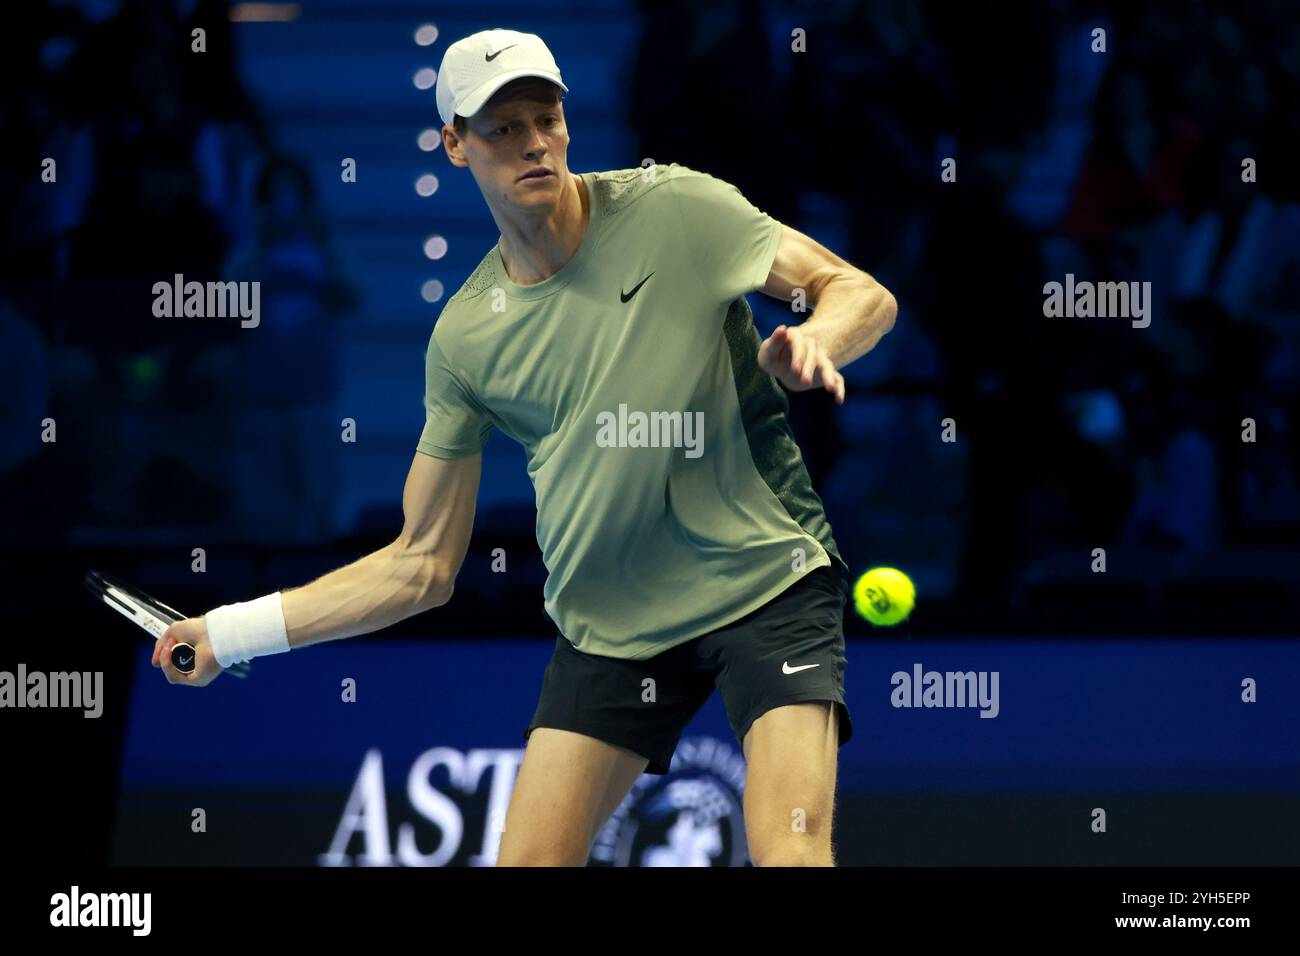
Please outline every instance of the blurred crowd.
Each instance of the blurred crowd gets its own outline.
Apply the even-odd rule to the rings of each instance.
[[[18,540],[33,532],[50,541],[78,528],[147,529],[222,528],[253,541],[319,541],[333,534],[337,388],[336,323],[354,304],[334,256],[306,166],[284,152],[236,73],[226,4],[220,0],[85,2],[31,5],[0,32],[5,150],[1,151],[5,254],[0,264],[0,355],[6,374],[0,489],[7,501],[5,531]],[[156,318],[152,286],[180,274],[189,281],[260,281],[262,323],[252,330],[230,320]],[[191,56],[191,28],[205,28],[206,52]]]
[[[645,0],[632,110],[643,156],[671,158],[730,179],[761,208],[825,241],[895,291],[901,314],[884,347],[846,372],[853,398],[840,410],[814,392],[791,397],[797,429],[843,550],[857,566],[886,562],[922,569],[931,587],[973,602],[1001,602],[1026,571],[1058,552],[1076,577],[1094,546],[1208,561],[1237,549],[1290,545],[1289,574],[1300,568],[1300,404],[1296,400],[1300,328],[1300,191],[1292,171],[1300,116],[1300,7],[1278,0],[1238,5],[1041,2],[995,6],[902,0],[867,3]],[[1096,281],[1151,283],[1150,324],[1140,329],[1121,319],[1044,317],[1044,284],[1068,276]],[[1243,441],[1245,418],[1256,422],[1255,442]],[[956,180],[940,180],[946,159]]]

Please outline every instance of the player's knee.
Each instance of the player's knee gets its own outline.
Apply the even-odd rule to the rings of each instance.
[[[807,834],[789,836],[784,839],[757,846],[751,843],[750,852],[752,862],[757,867],[834,867],[833,855],[829,842],[811,837]]]
[[[503,851],[497,856],[496,867],[576,867],[585,866],[587,859],[586,853],[559,850],[552,848],[530,848],[517,851]]]
[[[833,866],[829,814],[810,812],[798,807],[788,822],[784,819],[766,828],[750,826],[747,833],[751,858],[755,866]]]
[[[588,856],[587,850],[575,840],[539,842],[523,839],[509,840],[504,833],[495,865],[505,867],[562,867],[585,866]]]

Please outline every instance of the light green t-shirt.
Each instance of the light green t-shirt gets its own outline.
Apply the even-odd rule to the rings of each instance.
[[[729,623],[765,604],[809,571],[833,563],[847,574],[787,421],[788,402],[780,385],[756,366],[759,337],[743,295],[764,285],[781,239],[781,226],[722,180],[675,164],[582,175],[590,197],[589,225],[574,256],[557,273],[537,284],[521,286],[509,279],[496,245],[449,301],[436,322],[426,355],[425,425],[417,449],[436,458],[455,458],[480,452],[493,426],[524,446],[536,495],[536,534],[547,570],[544,607],[563,635],[581,652],[641,660]]]

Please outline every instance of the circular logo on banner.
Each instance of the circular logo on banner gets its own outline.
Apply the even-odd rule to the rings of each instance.
[[[744,757],[729,744],[712,737],[687,738],[679,743],[666,775],[642,774],[597,836],[590,859],[593,864],[636,867],[659,866],[745,866],[748,856],[742,811],[745,770]]]

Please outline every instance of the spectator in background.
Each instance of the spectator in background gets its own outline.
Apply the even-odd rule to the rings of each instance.
[[[255,187],[256,229],[254,237],[234,252],[221,274],[228,281],[260,281],[260,325],[238,330],[232,375],[235,421],[230,454],[240,533],[251,540],[281,543],[322,541],[333,535],[339,459],[342,452],[339,420],[334,411],[339,381],[337,362],[337,320],[355,308],[354,296],[331,249],[324,222],[318,213],[311,176],[302,162],[283,156],[272,156],[262,168]]]
[[[254,227],[250,198],[257,173],[272,148],[272,136],[261,109],[240,80],[235,63],[236,46],[226,0],[197,0],[193,14],[183,28],[185,33],[200,25],[207,33],[208,51],[201,57],[189,57],[181,60],[182,97],[198,119],[193,159],[200,175],[202,202],[220,224],[225,237],[233,242],[252,234]]]
[[[686,0],[639,0],[643,29],[632,72],[629,107],[638,139],[639,155],[661,163],[679,163],[732,183],[759,208],[782,221],[793,221],[795,205],[788,181],[764,161],[772,144],[761,135],[766,130],[773,136],[781,134],[773,119],[784,115],[783,90],[775,77],[762,0],[723,0],[703,5]],[[752,152],[736,145],[747,141],[754,143]],[[700,102],[701,91],[707,91],[707,103]]]
[[[1195,387],[1206,378],[1199,370],[1194,374],[1155,376],[1132,404],[1135,436],[1132,449],[1135,460],[1136,493],[1121,536],[1124,541],[1150,547],[1205,554],[1222,541],[1223,515],[1220,503],[1220,454],[1215,442],[1215,415],[1203,390]]]
[[[1204,553],[1219,541],[1217,469],[1218,454],[1214,444],[1204,431],[1188,423],[1182,423],[1150,456],[1143,456],[1137,467],[1138,494],[1126,526],[1125,539],[1153,547],[1164,547]]]
[[[5,519],[0,525],[2,539],[16,540],[39,525],[60,521],[61,516],[48,514],[39,505],[41,485],[35,460],[43,448],[40,439],[42,420],[51,413],[48,366],[45,342],[38,329],[15,310],[4,298],[0,296],[0,382],[4,383],[0,395],[0,498],[5,509]]]
[[[1132,451],[1140,486],[1126,525],[1127,539],[1196,553],[1241,543],[1231,539],[1241,523],[1232,502],[1241,488],[1248,486],[1242,475],[1277,448],[1279,435],[1274,433],[1262,444],[1242,444],[1241,419],[1252,413],[1269,419],[1264,368],[1273,345],[1265,329],[1233,321],[1212,297],[1175,301],[1166,322],[1177,331],[1161,346],[1166,352],[1159,361],[1147,361],[1146,387],[1131,402],[1137,437]]]
[[[0,124],[6,147],[0,151],[0,236],[6,253],[0,260],[0,285],[25,296],[38,293],[66,277],[65,234],[81,220],[90,186],[91,143],[87,131],[79,128],[67,118],[65,92],[59,80],[64,62],[75,47],[73,37],[85,27],[74,11],[38,6],[33,10],[10,20],[0,32],[0,78],[6,95],[0,98]],[[43,181],[46,159],[55,160],[56,182]],[[28,316],[39,323],[42,316]]]
[[[944,373],[939,392],[943,418],[952,418],[967,454],[968,494],[965,505],[968,520],[959,571],[962,605],[981,610],[1002,606],[1018,566],[1027,558],[1030,532],[1025,510],[1030,491],[1052,464],[1039,459],[1039,444],[1053,426],[1050,397],[1061,389],[1060,363],[1078,361],[1063,341],[1069,328],[1043,318],[1041,289],[1043,272],[1035,237],[1006,212],[1004,197],[1016,174],[1016,154],[999,147],[983,151],[969,145],[964,149],[964,186],[937,209],[925,256],[941,276],[917,301],[917,320],[933,337],[943,358]]]
[[[1146,80],[1134,69],[1113,73],[1104,80],[1097,104],[1093,140],[1076,185],[1074,197],[1061,231],[1089,247],[1116,241],[1117,234],[1146,224],[1182,201],[1182,184],[1187,161],[1201,134],[1187,123],[1157,124],[1152,116]],[[1099,262],[1101,268],[1111,268],[1110,262]]]
[[[202,174],[195,161],[197,135],[206,117],[190,99],[184,71],[192,66],[188,33],[175,4],[162,0],[122,4],[115,14],[82,30],[53,90],[78,142],[89,141],[89,169],[65,185],[89,189],[81,220],[67,230],[67,280],[52,289],[49,330],[58,369],[72,365],[76,390],[60,393],[60,404],[83,439],[78,443],[99,470],[88,520],[100,525],[171,529],[222,524],[221,489],[204,481],[214,445],[220,441],[206,389],[196,385],[195,367],[233,331],[229,323],[154,317],[151,307],[153,284],[179,273],[199,282],[213,279],[229,245],[218,221],[202,203]],[[95,426],[77,418],[93,407]],[[130,457],[119,453],[123,447],[141,450]],[[208,447],[193,440],[197,433],[207,436]]]
[[[1300,304],[1295,298],[1287,300],[1286,293],[1295,291],[1294,278],[1300,265],[1300,204],[1275,201],[1268,186],[1242,181],[1242,159],[1258,152],[1244,141],[1235,141],[1205,152],[1196,167],[1192,196],[1183,216],[1169,238],[1168,250],[1175,257],[1172,273],[1173,293],[1181,297],[1212,297],[1233,318],[1252,316],[1261,308],[1297,314]]]

